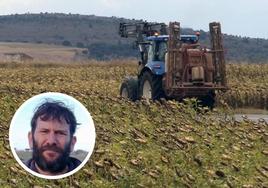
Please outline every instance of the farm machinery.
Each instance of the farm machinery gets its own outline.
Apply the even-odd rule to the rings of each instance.
[[[170,22],[168,27],[165,23],[156,23],[141,22],[137,23],[120,23],[119,34],[123,38],[134,37],[141,56],[139,64],[137,77],[126,77],[120,87],[120,96],[128,98],[134,101],[144,97],[147,100],[157,100],[161,98],[181,100],[187,97],[194,97],[198,99],[203,106],[213,107],[215,102],[215,90],[226,90],[227,86],[225,65],[224,52],[222,41],[221,27],[220,23],[214,22],[209,24],[210,33],[211,47],[209,48],[200,45],[198,41],[199,39],[199,33],[191,35],[181,35],[181,28],[179,22]]]

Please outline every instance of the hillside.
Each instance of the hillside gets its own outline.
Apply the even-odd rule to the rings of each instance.
[[[53,44],[77,47],[83,48],[85,47],[89,49],[89,58],[106,59],[124,57],[134,57],[138,55],[137,50],[133,49],[133,45],[131,39],[121,39],[118,34],[118,27],[120,22],[124,22],[137,21],[135,20],[128,20],[123,18],[111,17],[103,17],[91,15],[67,14],[53,13],[55,14],[43,13],[38,14],[31,14],[0,16],[0,41],[5,42],[14,42],[37,43]],[[268,40],[248,38],[224,34],[224,42],[227,52],[227,60],[233,60],[264,61],[268,59]],[[209,33],[201,30],[201,35],[200,39],[201,43],[209,44]],[[182,30],[184,34],[195,33],[192,29],[186,28]]]
[[[67,62],[67,63],[87,60],[88,52],[89,51],[85,48],[69,47],[59,45],[39,44],[32,43],[4,42],[0,42],[0,57],[1,61],[6,62],[17,62],[26,61],[17,57],[20,54],[25,54],[29,57],[36,62]]]

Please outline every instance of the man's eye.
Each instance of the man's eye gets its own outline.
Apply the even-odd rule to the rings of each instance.
[[[43,131],[39,131],[42,133],[48,133],[48,130],[41,130]]]
[[[64,132],[57,132],[58,135],[66,135],[66,133]]]

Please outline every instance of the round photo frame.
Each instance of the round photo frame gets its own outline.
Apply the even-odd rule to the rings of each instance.
[[[44,93],[32,97],[23,103],[18,109],[15,113],[11,121],[9,132],[9,137],[10,147],[13,155],[17,162],[28,172],[38,177],[46,179],[58,179],[66,177],[71,175],[75,173],[81,169],[85,165],[89,159],[94,149],[95,142],[96,136],[95,128],[93,120],[89,112],[79,101],[72,97],[68,95],[62,93],[52,92]],[[31,131],[31,121],[38,107],[45,103],[51,101],[58,102],[62,104],[72,112],[75,117],[78,124],[74,136],[77,138],[74,147],[75,152],[71,153],[80,157],[81,163],[74,169],[63,174],[57,175],[45,175],[31,169],[26,165],[25,161],[30,158],[33,151],[31,149],[28,136]]]

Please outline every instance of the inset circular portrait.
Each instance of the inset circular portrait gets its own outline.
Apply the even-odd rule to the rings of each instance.
[[[57,179],[66,177],[73,174],[82,168],[88,161],[94,149],[96,135],[93,121],[91,115],[83,105],[77,100],[70,96],[60,93],[50,92],[34,96],[22,104],[16,112],[12,119],[9,131],[9,137],[10,145],[13,155],[19,164],[28,172],[36,176],[47,179]]]

